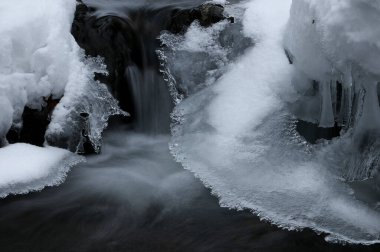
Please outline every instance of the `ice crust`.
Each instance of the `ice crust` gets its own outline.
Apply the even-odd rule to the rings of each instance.
[[[69,169],[76,164],[83,161],[84,158],[71,153],[69,151],[52,147],[37,147],[32,145],[18,143],[20,144],[12,144],[0,149],[0,198],[4,198],[10,194],[22,194],[43,189],[43,187],[57,185],[63,182]]]
[[[380,216],[378,202],[365,202],[356,197],[356,193],[348,181],[376,176],[378,153],[377,142],[362,142],[366,148],[360,149],[357,144],[369,127],[369,115],[378,115],[373,103],[376,97],[367,97],[355,118],[355,124],[347,125],[342,136],[333,140],[310,145],[296,131],[297,118],[301,115],[326,127],[339,118],[333,106],[337,101],[336,94],[330,73],[332,69],[342,69],[348,65],[340,61],[338,57],[348,61],[354,60],[342,53],[325,54],[320,35],[306,28],[301,30],[306,18],[310,25],[320,22],[320,18],[310,15],[314,7],[324,15],[330,7],[335,11],[334,2],[338,5],[350,5],[352,9],[370,5],[370,1],[294,1],[289,17],[291,0],[255,0],[242,5],[246,10],[242,21],[244,25],[244,35],[251,37],[256,44],[236,61],[223,66],[223,74],[213,83],[206,85],[198,84],[204,89],[188,88],[194,92],[177,104],[173,116],[171,150],[176,160],[202,180],[220,200],[222,206],[238,209],[250,209],[261,217],[286,229],[297,229],[308,228],[328,234],[326,241],[371,244],[380,242]],[[365,73],[373,77],[376,73],[365,68],[367,60],[358,58],[354,74],[343,74],[338,76],[350,80]],[[180,79],[186,79],[180,71],[167,71],[167,80],[172,84],[181,87]],[[165,42],[174,51],[183,49],[184,42],[178,43],[178,38],[173,37],[172,43]],[[212,64],[211,53],[205,54],[203,60],[193,52],[199,64]],[[318,81],[321,94],[309,95],[313,80]],[[286,49],[291,51],[294,61],[292,66],[284,51],[284,35]],[[346,93],[345,104],[355,104],[350,94]],[[374,94],[374,82],[362,84]],[[191,53],[202,43],[191,44],[195,46],[189,50],[188,61],[192,60]],[[357,92],[348,84],[342,84],[352,93]],[[331,44],[336,39],[339,34],[331,34]],[[306,8],[300,13],[295,11],[302,5]],[[366,46],[366,41],[351,47]],[[242,6],[230,6],[228,12]],[[189,30],[196,29],[200,32],[207,32],[194,26]],[[352,113],[345,111],[346,115],[345,122]],[[220,28],[220,24],[213,26],[216,32]],[[176,57],[170,51],[166,57]],[[186,39],[186,35],[182,38],[190,42],[194,37]],[[302,37],[308,41],[299,41],[297,37]],[[291,25],[299,25],[299,29]],[[301,102],[310,99],[308,103]]]
[[[93,59],[85,58],[83,52],[76,43],[70,32],[76,5],[76,0],[36,0],[32,1],[26,0],[3,0],[0,4],[0,14],[2,21],[0,25],[0,103],[1,107],[0,124],[0,140],[4,137],[12,125],[17,128],[22,126],[22,114],[25,106],[35,109],[39,109],[46,104],[45,100],[50,97],[54,99],[62,99],[54,111],[52,117],[47,134],[48,139],[58,138],[63,139],[79,132],[74,131],[78,124],[79,114],[84,112],[89,114],[89,136],[95,149],[99,149],[100,141],[100,134],[105,126],[109,115],[124,113],[117,107],[117,102],[109,93],[104,85],[93,81],[94,72],[104,72],[105,68],[98,58]],[[74,151],[77,150],[68,143],[64,146]]]

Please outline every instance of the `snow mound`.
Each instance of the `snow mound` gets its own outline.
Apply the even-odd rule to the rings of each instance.
[[[76,155],[66,150],[52,147],[48,147],[42,148],[27,144],[23,144],[12,144],[0,149],[0,198],[3,198],[10,194],[24,194],[33,191],[40,190],[47,186],[53,186],[62,183],[71,167],[84,160],[84,158]]]
[[[53,113],[52,122],[47,133],[48,140],[59,138],[65,142],[69,135],[77,134],[74,130],[80,119],[79,113],[87,113],[89,117],[89,126],[88,133],[95,150],[99,149],[101,132],[106,125],[106,121],[110,115],[124,113],[118,109],[118,103],[111,95],[103,84],[93,81],[94,72],[105,72],[105,66],[101,64],[100,59],[86,59],[70,32],[76,6],[76,0],[56,0],[52,1],[38,0],[31,1],[27,0],[1,0],[0,5],[0,15],[2,19],[0,26],[0,103],[2,110],[0,117],[0,140],[4,137],[12,125],[17,128],[22,126],[22,114],[25,106],[34,109],[39,109],[46,104],[47,98],[62,99]],[[76,147],[68,143],[64,147],[76,152]]]

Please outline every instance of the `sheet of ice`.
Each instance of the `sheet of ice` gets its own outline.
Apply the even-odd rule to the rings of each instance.
[[[327,143],[311,146],[296,132],[296,121],[288,105],[300,98],[292,84],[292,78],[297,70],[289,64],[282,43],[291,4],[290,0],[257,0],[248,2],[245,6],[246,10],[243,20],[246,35],[255,39],[255,46],[237,61],[229,65],[222,77],[213,84],[191,95],[178,104],[173,113],[172,139],[170,147],[175,158],[204,182],[219,197],[221,206],[239,209],[250,209],[262,218],[288,229],[311,228],[319,232],[330,233],[326,240],[368,244],[380,243],[380,215],[377,203],[369,204],[356,199],[349,184],[345,183],[340,173],[343,161],[354,149],[349,147],[350,135]],[[364,162],[369,159],[358,159],[351,162]],[[332,119],[326,116],[326,121]],[[327,106],[326,111],[331,112]]]
[[[89,114],[90,122],[89,136],[96,150],[99,146],[100,134],[105,126],[109,115],[123,113],[118,109],[117,101],[113,99],[104,85],[93,81],[94,72],[104,72],[105,68],[98,59],[86,59],[83,52],[76,43],[70,32],[76,5],[76,0],[56,0],[52,1],[44,0],[1,0],[0,5],[0,102],[2,110],[0,117],[0,139],[4,137],[12,124],[17,127],[22,125],[21,116],[25,106],[35,109],[39,109],[46,104],[44,100],[50,97],[57,99],[64,97],[57,107],[52,116],[52,122],[48,132],[50,139],[56,136],[63,137],[76,133],[73,129],[79,119],[79,114],[84,112]]]
[[[0,149],[0,198],[3,198],[10,194],[24,194],[33,191],[40,190],[47,186],[53,186],[62,183],[71,167],[78,163],[83,161],[84,158],[71,153],[69,151],[52,147],[41,148],[32,145],[19,143],[20,144],[12,144]]]

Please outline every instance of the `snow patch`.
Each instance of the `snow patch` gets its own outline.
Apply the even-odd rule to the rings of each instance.
[[[69,151],[52,147],[48,147],[42,148],[27,144],[20,144],[12,144],[0,149],[0,198],[3,198],[10,194],[24,194],[33,191],[40,190],[47,186],[53,186],[61,183],[65,180],[66,175],[70,168],[80,162],[84,162],[84,158],[71,153]]]

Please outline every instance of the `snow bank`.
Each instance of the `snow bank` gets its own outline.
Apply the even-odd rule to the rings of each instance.
[[[380,213],[376,202],[364,202],[356,198],[350,184],[345,182],[343,170],[347,167],[362,167],[362,175],[353,171],[352,176],[368,176],[368,168],[376,163],[376,151],[368,150],[361,152],[350,144],[354,138],[348,131],[345,137],[313,146],[307,143],[297,132],[294,104],[298,103],[302,96],[300,91],[305,90],[303,80],[309,80],[312,85],[312,78],[305,75],[309,72],[319,79],[326,66],[314,63],[317,61],[329,61],[320,53],[301,63],[297,63],[298,54],[294,53],[294,65],[290,65],[283,48],[283,36],[290,31],[287,26],[291,1],[277,0],[253,0],[244,5],[246,11],[243,19],[244,33],[255,41],[255,46],[236,61],[223,68],[223,74],[215,83],[207,85],[200,91],[196,90],[176,106],[173,116],[171,150],[176,159],[203,181],[219,197],[221,206],[238,209],[250,209],[261,217],[286,229],[300,229],[308,227],[319,232],[330,233],[326,240],[368,244],[380,243]],[[326,104],[332,104],[336,99],[328,95],[334,92],[322,85],[322,91],[325,103],[323,124],[328,124],[333,111]],[[191,62],[191,51],[197,50],[199,43],[190,43],[195,38],[188,38],[184,37],[189,43],[188,58]],[[203,55],[203,59],[195,52],[199,64],[213,61],[207,58],[214,56],[209,53]],[[172,82],[184,79],[185,70],[177,78],[176,71],[171,71],[172,77],[167,79]],[[174,40],[173,44],[167,43],[175,49],[187,43],[178,43]],[[308,33],[304,36],[310,38],[311,42],[317,44],[312,33]],[[291,15],[295,15],[293,8],[303,1],[294,1]],[[301,75],[297,64],[301,65],[305,69]],[[319,106],[320,98],[313,101]],[[305,46],[315,46],[305,43],[298,46]],[[220,26],[213,26],[217,32]],[[308,111],[307,115],[313,116],[312,112]]]
[[[49,139],[65,137],[76,133],[73,129],[79,118],[79,114],[83,112],[88,113],[91,121],[89,133],[90,138],[93,142],[95,149],[99,144],[100,133],[105,126],[106,120],[109,115],[122,113],[118,108],[117,103],[108,92],[105,86],[92,80],[94,72],[104,72],[104,68],[97,59],[85,59],[83,52],[76,43],[70,32],[76,5],[75,0],[37,0],[33,1],[25,0],[1,0],[0,5],[0,14],[2,21],[0,25],[0,103],[2,110],[0,117],[0,138],[4,137],[12,124],[16,127],[22,127],[21,116],[25,106],[35,109],[39,109],[45,105],[45,99],[49,98],[58,99],[64,97],[53,114],[52,121],[48,131]]]
[[[52,147],[43,148],[25,144],[14,144],[0,149],[0,199],[10,194],[22,194],[42,189],[46,186],[52,186],[57,185],[63,182],[67,173],[73,165],[83,161],[83,158],[64,150]]]

